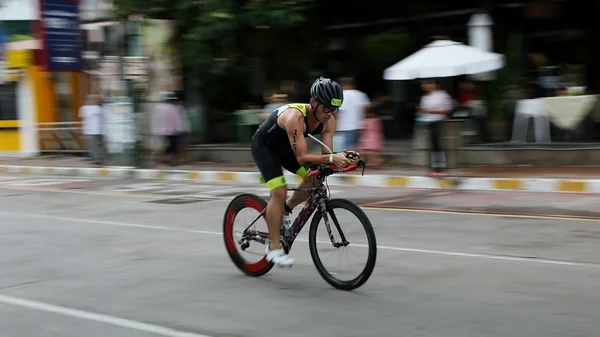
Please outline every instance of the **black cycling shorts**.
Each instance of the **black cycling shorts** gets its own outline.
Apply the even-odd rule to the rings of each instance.
[[[282,167],[291,172],[303,178],[309,173],[309,170],[299,164],[291,147],[287,143],[282,146],[277,146],[265,140],[256,132],[252,139],[251,148],[251,152],[254,160],[262,176],[261,183],[265,183],[270,190],[287,185],[283,172]]]

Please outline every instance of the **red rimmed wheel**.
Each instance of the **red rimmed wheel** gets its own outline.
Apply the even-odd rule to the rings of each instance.
[[[262,215],[262,219],[257,219],[262,211],[266,208],[267,203],[264,199],[252,194],[242,194],[235,197],[229,204],[226,209],[223,225],[223,232],[225,244],[228,253],[234,264],[246,275],[258,277],[263,275],[270,271],[273,267],[273,263],[267,262],[265,254],[266,244],[264,243],[268,236],[268,232],[264,231],[259,231],[255,228],[263,221],[264,221],[266,231],[266,213]],[[244,214],[245,219],[238,219],[238,214],[243,211],[250,211],[250,216]],[[246,250],[252,246],[254,252],[255,262],[251,258],[252,254],[247,254]],[[244,233],[245,228],[251,224],[255,219],[256,223],[253,225]]]

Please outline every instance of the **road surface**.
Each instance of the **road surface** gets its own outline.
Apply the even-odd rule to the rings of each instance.
[[[503,336],[594,336],[599,329],[600,295],[597,288],[600,277],[600,215],[597,211],[598,195],[468,192],[348,187],[332,187],[332,197],[346,197],[362,205],[375,227],[379,246],[377,264],[373,276],[364,286],[350,293],[334,289],[318,276],[309,254],[305,230],[292,252],[298,263],[290,270],[275,269],[261,278],[247,278],[234,267],[225,251],[221,233],[224,209],[233,195],[246,191],[264,195],[262,187],[236,184],[194,184],[173,182],[0,175],[0,333],[0,337],[141,336],[201,337],[315,336],[330,337],[367,336],[488,337]]]

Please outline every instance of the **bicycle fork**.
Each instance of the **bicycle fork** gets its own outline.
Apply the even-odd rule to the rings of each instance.
[[[349,243],[346,238],[342,230],[338,220],[332,209],[329,214],[340,236],[341,242],[336,242],[333,234],[331,228],[328,215],[327,208],[325,200],[322,200],[319,204],[319,209],[322,215],[329,237],[332,243],[333,247],[338,248],[343,246],[345,247],[349,245]]]

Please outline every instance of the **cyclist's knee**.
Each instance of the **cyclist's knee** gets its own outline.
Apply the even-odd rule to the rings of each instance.
[[[284,185],[275,188],[271,190],[271,199],[272,201],[277,203],[285,201],[287,194],[287,189],[286,185]]]
[[[286,199],[287,188],[287,184],[284,176],[283,175],[273,178],[266,182],[267,186],[271,192],[271,201],[278,203]]]
[[[312,178],[307,175],[302,178],[302,183],[305,184],[310,184],[308,183],[312,184],[313,182]]]

